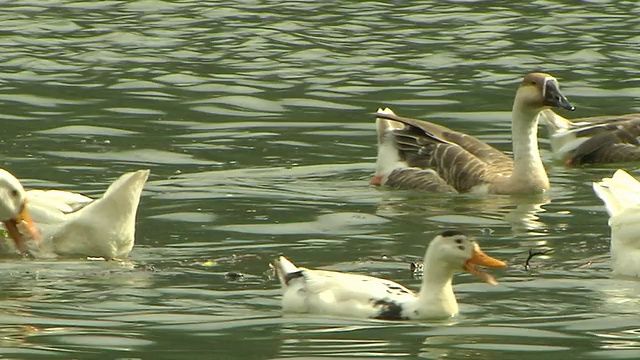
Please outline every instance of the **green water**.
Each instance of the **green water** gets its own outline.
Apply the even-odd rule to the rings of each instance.
[[[276,359],[286,358],[563,359],[594,358],[633,359],[640,358],[640,282],[610,276],[607,217],[589,183],[612,173],[616,166],[569,169],[553,162],[542,130],[541,145],[553,187],[544,198],[515,198],[499,196],[446,196],[382,190],[367,186],[374,169],[376,139],[372,111],[388,105],[401,115],[426,118],[474,134],[504,150],[510,150],[510,107],[520,78],[528,72],[542,70],[557,76],[566,95],[578,108],[574,117],[640,112],[640,69],[637,58],[640,7],[634,2],[598,1],[477,2],[213,1],[2,1],[0,41],[0,152],[4,166],[19,176],[27,187],[57,187],[98,196],[121,172],[150,167],[152,174],[143,194],[131,265],[80,260],[32,261],[8,257],[0,260],[0,357],[15,358]],[[501,284],[494,288],[462,273],[454,278],[463,316],[444,323],[399,323],[306,316],[282,316],[279,309],[279,285],[269,272],[268,261],[282,253],[301,264],[389,277],[416,289],[420,281],[410,273],[408,262],[421,257],[434,232],[458,227],[477,237],[485,251],[512,264],[508,269],[494,272]],[[529,271],[523,265],[530,248],[552,248],[551,256],[535,258]]]

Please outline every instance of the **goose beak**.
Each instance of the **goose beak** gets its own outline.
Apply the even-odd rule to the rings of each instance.
[[[561,108],[571,111],[575,111],[575,108],[561,92],[559,89],[558,84],[556,80],[552,78],[546,78],[543,93],[544,98],[543,103],[546,106]]]
[[[478,265],[486,267],[497,268],[502,268],[508,266],[505,262],[491,257],[485,253],[477,246],[476,246],[470,259],[466,261],[464,265],[464,269],[468,272],[478,277],[484,281],[492,285],[497,285],[497,282],[493,276],[489,274],[484,272],[480,269],[475,266]]]
[[[27,253],[26,243],[18,227],[19,224],[22,224],[24,229],[30,237],[38,241],[40,240],[40,235],[27,209],[26,200],[21,211],[13,218],[3,222],[4,225],[9,235],[13,240],[17,249],[23,254]]]

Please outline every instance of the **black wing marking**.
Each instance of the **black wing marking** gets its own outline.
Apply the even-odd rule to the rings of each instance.
[[[301,270],[299,270],[299,271],[287,273],[286,275],[285,273],[283,279],[284,277],[285,284],[287,284],[288,285],[291,280],[296,278],[303,277],[304,277],[303,271]]]
[[[378,307],[380,312],[373,318],[383,320],[408,320],[408,318],[402,315],[403,310],[402,306],[398,303],[394,301],[385,299],[378,299],[376,300],[372,299],[373,305],[374,307]]]

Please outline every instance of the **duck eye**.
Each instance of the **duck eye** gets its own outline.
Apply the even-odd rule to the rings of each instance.
[[[455,241],[457,244],[461,244],[462,243],[462,239],[456,239]]]
[[[531,85],[537,85],[537,82],[535,81],[531,81]]]
[[[17,198],[19,194],[18,190],[14,189],[11,192],[11,196],[15,198],[16,196]]]
[[[458,245],[458,249],[462,250],[463,252],[465,250],[465,246],[460,245],[459,247]]]

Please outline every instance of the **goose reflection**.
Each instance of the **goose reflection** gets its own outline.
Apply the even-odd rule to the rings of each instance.
[[[405,192],[395,192],[378,203],[376,214],[380,216],[390,218],[408,215],[417,215],[421,221],[425,219],[430,222],[441,223],[444,227],[452,225],[463,225],[479,228],[483,232],[493,232],[495,228],[509,226],[514,235],[537,235],[544,234],[549,227],[540,218],[540,214],[545,212],[544,206],[552,201],[549,196],[520,197],[508,196],[487,196],[483,197],[468,195],[421,194],[413,197],[398,197]]]

